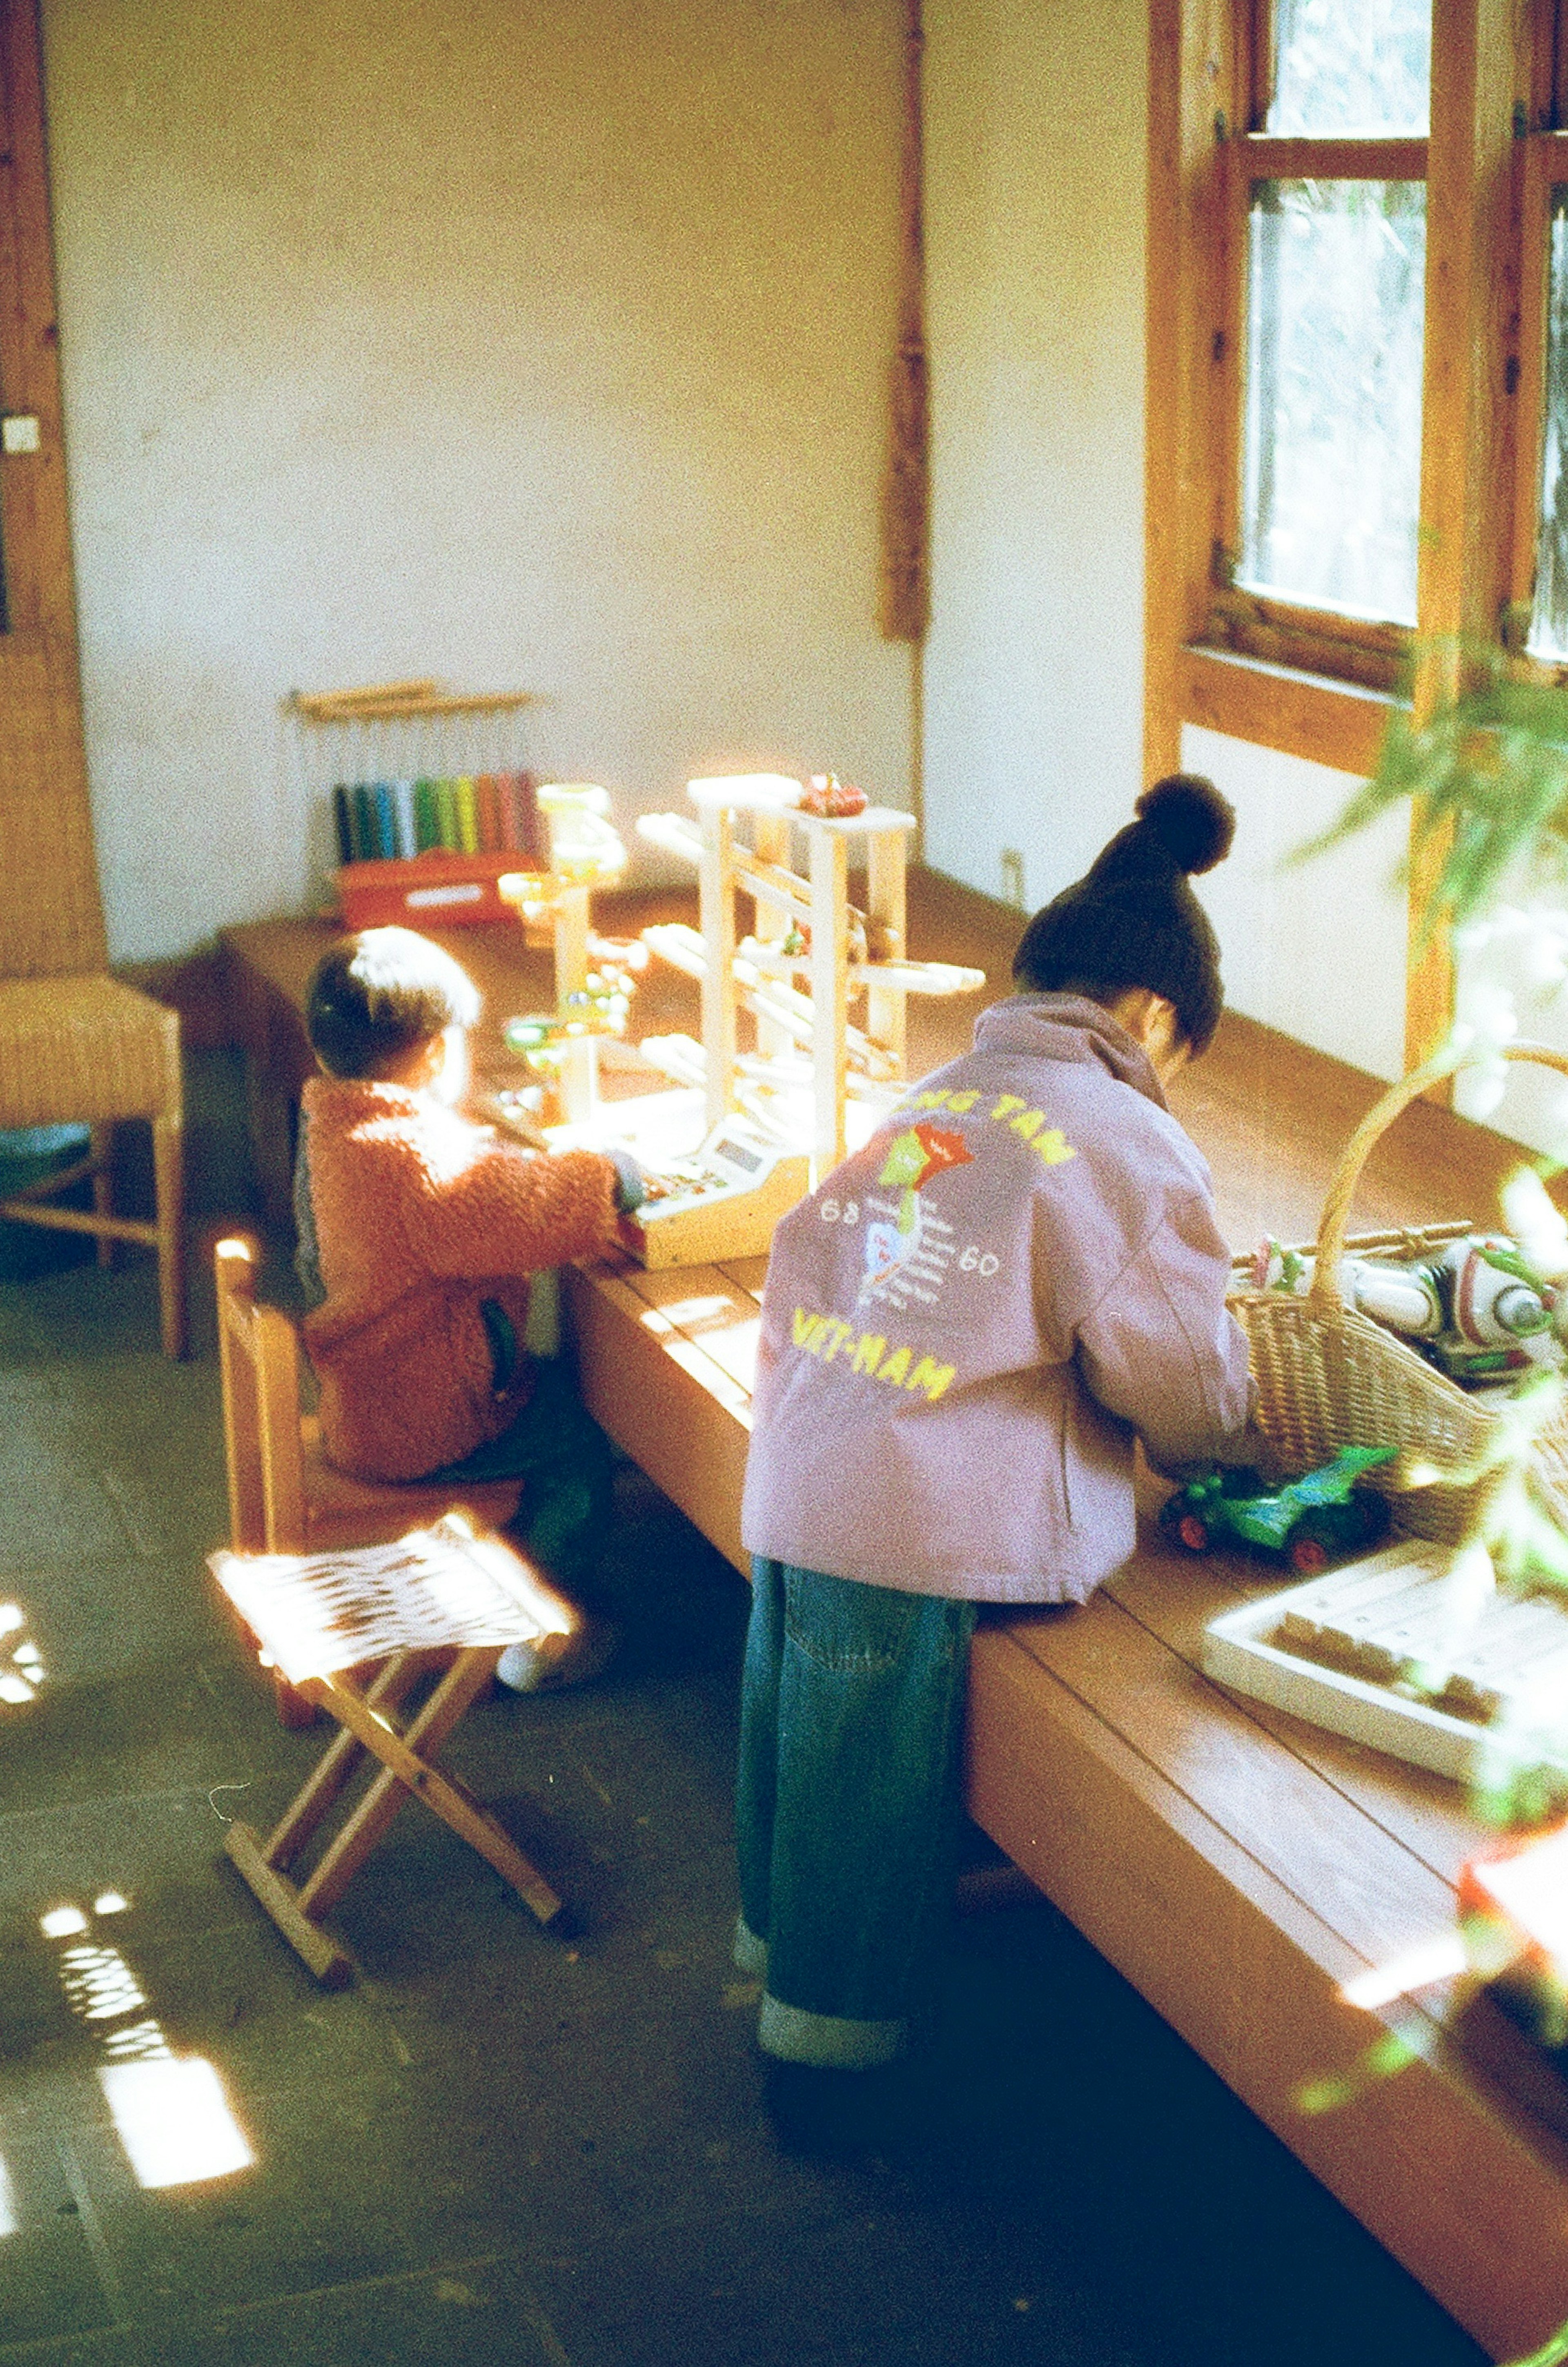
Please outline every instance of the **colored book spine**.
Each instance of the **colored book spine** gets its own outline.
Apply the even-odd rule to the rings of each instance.
[[[509,842],[532,863],[542,866],[547,851],[540,844],[541,836],[534,792],[536,786],[533,776],[525,771],[503,776]]]
[[[536,801],[537,778],[531,772],[524,771],[515,775],[523,844],[533,862],[542,869],[547,868],[549,853],[548,832],[546,817],[539,810]]]
[[[458,847],[466,854],[475,854],[479,848],[475,783],[472,776],[458,776],[454,784],[457,820]]]
[[[346,785],[334,785],[332,794],[333,821],[340,864],[346,865],[355,859],[350,792]]]
[[[501,849],[504,844],[501,830],[500,804],[496,776],[487,774],[476,777],[474,785],[480,851],[490,852]]]
[[[396,817],[391,783],[378,782],[373,785],[377,851],[381,859],[393,860],[399,852],[397,839]]]
[[[519,832],[513,775],[503,774],[496,776],[498,820],[502,847],[523,855],[526,852],[525,841]]]
[[[420,778],[413,783],[415,831],[415,852],[422,853],[440,844],[439,814],[435,782],[427,778]]]
[[[374,798],[370,787],[359,782],[351,790],[352,834],[355,860],[376,859],[378,848]]]
[[[457,784],[453,778],[441,778],[434,783],[439,820],[439,844],[444,850],[458,851],[460,847],[457,798]]]
[[[395,818],[396,851],[400,859],[411,859],[419,850],[414,801],[415,784],[412,780],[402,779],[392,784]]]

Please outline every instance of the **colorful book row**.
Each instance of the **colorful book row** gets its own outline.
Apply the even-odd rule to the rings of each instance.
[[[534,775],[515,773],[335,785],[332,795],[340,862],[405,859],[435,848],[459,853],[514,852],[530,860],[542,859],[547,851],[536,802]]]

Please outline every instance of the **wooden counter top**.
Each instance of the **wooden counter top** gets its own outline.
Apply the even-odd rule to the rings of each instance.
[[[1235,1560],[1178,1561],[1150,1531],[1134,1557],[1085,1609],[986,1624],[972,1656],[968,1802],[981,1826],[1495,2358],[1528,2353],[1568,2316],[1568,2149],[1459,2049],[1446,1991],[1368,2016],[1337,2000],[1342,1979],[1452,1928],[1454,1873],[1483,1835],[1455,1785],[1222,1691],[1201,1673],[1201,1628],[1216,1610],[1280,1583],[1277,1571]],[[569,1275],[566,1295],[587,1402],[606,1431],[739,1569],[739,1521],[763,1260],[648,1274],[630,1262]],[[1343,1142],[1381,1090],[1376,1080],[1230,1014],[1207,1059],[1179,1080],[1172,1104],[1213,1165],[1223,1228],[1239,1248],[1265,1234],[1309,1239]],[[247,1054],[253,1127],[273,1206],[287,1213],[291,1104],[310,1064],[300,1017],[305,979],[333,931],[326,923],[284,923],[233,929],[224,937],[237,1029]],[[1495,1214],[1495,1186],[1520,1157],[1513,1146],[1441,1109],[1421,1104],[1405,1115],[1371,1165],[1354,1218],[1357,1229]],[[987,993],[944,1002],[910,999],[911,1073],[931,1067],[966,1046],[978,1008],[1003,993],[1020,916],[936,875],[915,871],[908,883],[912,950],[987,969]],[[446,935],[488,996],[475,1066],[497,1082],[513,1072],[494,1025],[549,997],[549,964],[507,928]],[[637,1012],[637,1033],[695,1027],[695,988],[653,965]],[[694,910],[691,897],[625,893],[596,900],[595,927],[614,936]],[[1303,2109],[1311,2087],[1340,2096],[1333,2110]]]

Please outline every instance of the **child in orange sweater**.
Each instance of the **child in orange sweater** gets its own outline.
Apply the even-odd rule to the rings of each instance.
[[[525,1352],[530,1276],[615,1244],[618,1215],[641,1202],[641,1182],[633,1162],[584,1151],[536,1157],[457,1114],[467,1082],[467,1038],[480,1000],[466,971],[438,946],[403,928],[378,928],[344,941],[322,957],[307,992],[307,1027],[322,1072],[304,1087],[296,1189],[302,1279],[320,1302],[305,1319],[304,1339],[320,1383],[323,1444],[333,1461],[352,1473],[386,1480],[524,1478],[518,1540],[546,1571],[575,1589],[588,1570],[609,1504],[609,1450],[555,1359],[537,1362]],[[516,1647],[502,1671],[511,1682],[539,1682]]]

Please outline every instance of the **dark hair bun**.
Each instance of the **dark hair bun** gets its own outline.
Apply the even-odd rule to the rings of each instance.
[[[1134,809],[1143,827],[1152,834],[1183,873],[1201,875],[1228,855],[1234,836],[1235,817],[1233,808],[1207,777],[1178,774],[1162,779],[1144,793]]]

